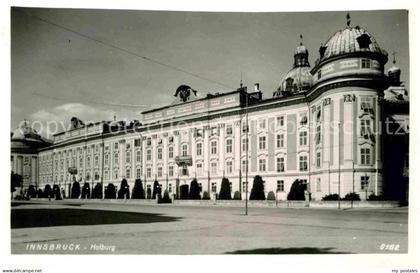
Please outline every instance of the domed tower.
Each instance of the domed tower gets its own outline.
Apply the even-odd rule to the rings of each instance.
[[[279,97],[287,95],[299,93],[308,91],[312,85],[313,81],[312,76],[310,72],[310,65],[308,59],[309,54],[307,50],[302,41],[303,38],[301,34],[300,37],[301,41],[299,45],[296,49],[294,55],[294,61],[293,68],[283,77],[279,86],[277,90],[273,93],[273,97]]]
[[[371,34],[363,28],[358,26],[351,26],[350,17],[347,13],[347,26],[330,37],[319,49],[319,57],[311,73],[314,77],[313,87],[307,94],[310,110],[309,120],[312,128],[310,144],[310,169],[314,174],[310,181],[316,181],[324,187],[329,187],[331,193],[339,193],[341,197],[351,192],[357,192],[363,200],[372,194],[382,195],[382,168],[381,135],[377,132],[381,122],[381,108],[379,103],[387,84],[387,78],[384,74],[384,66],[388,59],[386,51],[382,49]]]
[[[26,187],[30,185],[36,185],[38,181],[38,149],[51,145],[50,141],[41,137],[34,129],[30,127],[26,121],[25,121],[20,124],[20,126],[11,133],[11,171],[15,174],[21,175],[23,179],[23,187]]]

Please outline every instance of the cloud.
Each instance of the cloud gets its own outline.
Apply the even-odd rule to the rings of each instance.
[[[67,103],[55,107],[51,109],[43,109],[32,114],[31,115],[32,126],[42,135],[46,137],[51,138],[53,134],[67,130],[68,130],[70,123],[70,119],[73,117],[77,117],[86,123],[101,121],[102,120],[112,120],[112,112],[92,107],[92,106],[79,103]]]

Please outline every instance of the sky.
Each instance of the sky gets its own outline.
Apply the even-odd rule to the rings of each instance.
[[[118,120],[140,120],[142,111],[170,104],[174,99],[173,95],[179,85],[186,84],[198,91],[199,96],[204,96],[208,93],[231,91],[239,87],[241,77],[244,85],[253,88],[254,83],[260,83],[264,98],[269,98],[278,86],[284,74],[292,68],[294,50],[300,41],[299,36],[303,34],[303,42],[309,51],[309,58],[311,66],[319,55],[318,47],[337,31],[346,27],[346,11],[293,13],[280,12],[260,13],[182,12],[165,11],[11,8],[11,130],[17,127],[22,120],[27,119],[42,135],[50,137],[42,126],[51,121],[64,122],[63,126],[67,126],[71,117],[76,116],[85,121],[113,120],[114,114]],[[408,88],[409,79],[408,12],[402,10],[388,11],[350,11],[352,26],[360,25],[374,36],[379,45],[390,54],[386,69],[392,65],[392,52],[396,51],[397,64],[402,70],[402,79]],[[64,128],[49,128],[53,132]]]

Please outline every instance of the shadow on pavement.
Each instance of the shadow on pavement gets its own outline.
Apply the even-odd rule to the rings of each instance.
[[[239,250],[231,252],[227,252],[224,254],[350,254],[350,252],[337,252],[332,250],[335,248],[320,248],[305,247],[301,248],[263,248],[257,249],[243,250]]]
[[[141,223],[170,222],[182,219],[178,217],[163,216],[159,214],[146,213],[126,212],[114,211],[98,210],[68,209],[11,209],[11,228],[21,228],[44,227],[57,226],[80,225],[95,225],[118,224]]]

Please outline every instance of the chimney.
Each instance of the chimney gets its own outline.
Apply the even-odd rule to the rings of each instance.
[[[255,92],[259,92],[260,91],[259,87],[259,83],[255,83],[254,86],[254,90]]]

